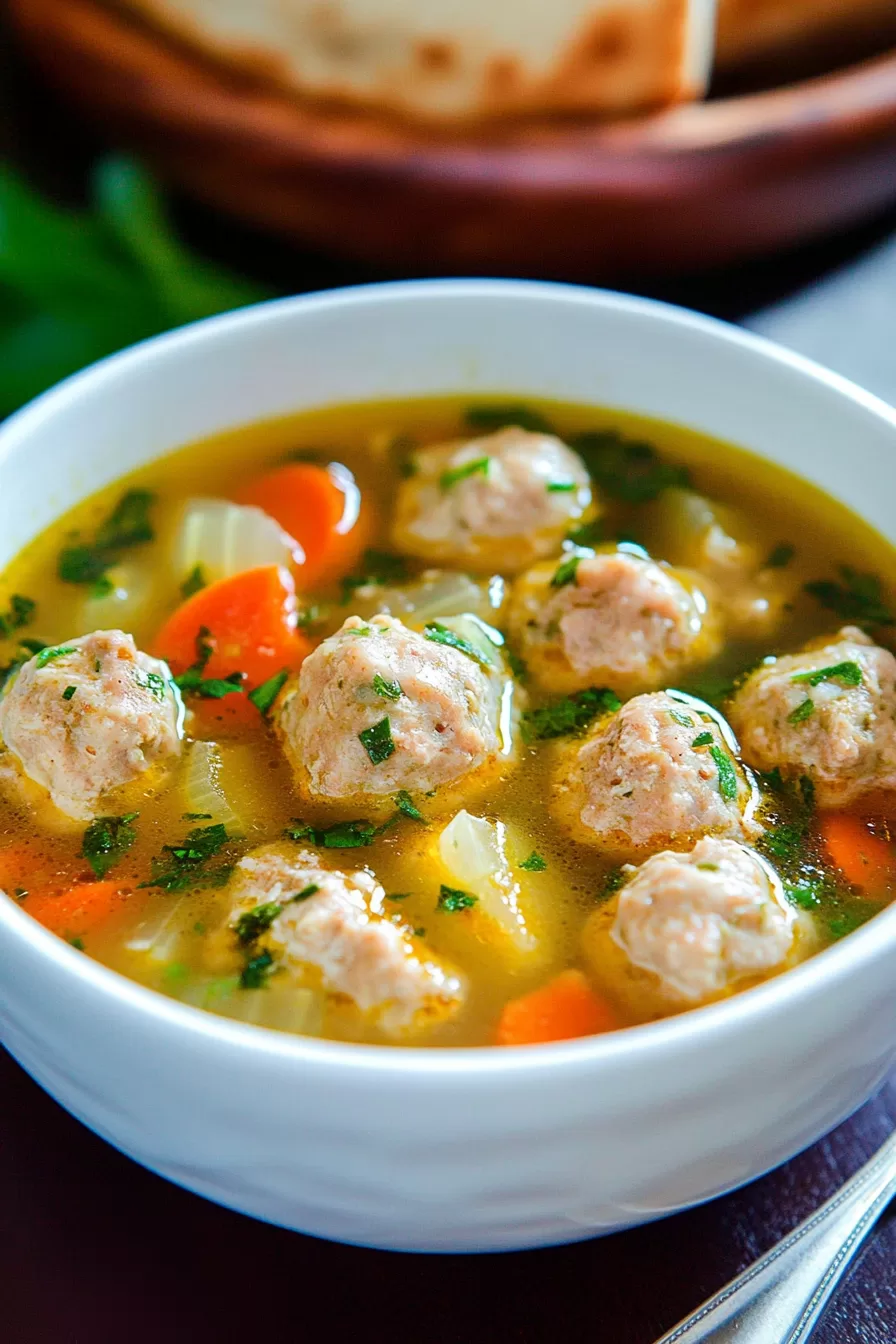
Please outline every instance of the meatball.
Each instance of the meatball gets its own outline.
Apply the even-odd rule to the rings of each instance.
[[[228,886],[232,904],[230,923],[233,928],[240,916],[261,906],[269,919],[272,902],[281,908],[259,935],[259,940],[300,983],[314,967],[325,990],[349,997],[363,1013],[374,1015],[382,1029],[395,1035],[412,1027],[432,1025],[459,1010],[466,992],[460,976],[439,961],[410,930],[397,924],[384,914],[384,890],[367,871],[347,873],[325,869],[316,853],[269,845],[242,858]]]
[[[715,608],[687,574],[655,562],[638,550],[621,549],[542,563],[515,581],[509,616],[509,629],[535,681],[546,689],[567,693],[605,683],[626,696],[665,685],[693,664],[713,658],[721,644],[721,631]]]
[[[613,904],[592,916],[584,936],[585,953],[594,972],[613,996],[638,1004],[640,1015],[650,1016],[704,1003],[785,968],[812,942],[812,917],[799,915],[786,901],[779,878],[758,854],[735,841],[707,836],[687,854],[668,852],[657,853],[634,871]]]
[[[366,623],[354,616],[310,655],[277,701],[276,725],[302,794],[309,799],[339,801],[380,800],[401,790],[426,793],[477,774],[490,776],[497,767],[504,748],[499,731],[501,680],[464,653],[406,628],[399,620],[380,615]]]
[[[734,744],[723,722],[696,702],[662,692],[635,697],[610,718],[601,721],[585,742],[565,750],[557,778],[554,809],[562,824],[575,839],[623,857],[638,856],[662,846],[684,849],[702,836],[712,834],[751,839],[762,830],[753,819],[756,800],[753,789],[733,757]]]
[[[869,792],[896,789],[896,661],[890,652],[877,646],[861,630],[846,626],[835,639],[797,654],[768,660],[746,680],[731,702],[731,720],[741,737],[745,761],[762,770],[778,768],[785,777],[807,776],[813,781],[817,804],[829,808],[846,806]]]
[[[24,664],[0,701],[0,737],[28,779],[47,791],[53,804],[68,817],[86,821],[97,814],[101,798],[112,789],[134,782],[153,766],[180,753],[183,709],[166,664],[139,651],[130,635],[116,630],[95,632],[39,653]]]
[[[455,564],[475,571],[513,573],[556,551],[570,525],[594,514],[589,476],[580,458],[555,436],[510,427],[482,438],[430,447],[415,453],[414,474],[400,486],[392,542],[403,552],[437,563]]]

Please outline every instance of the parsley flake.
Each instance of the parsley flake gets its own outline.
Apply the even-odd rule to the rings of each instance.
[[[439,622],[431,622],[425,626],[424,633],[425,637],[435,643],[452,648],[471,658],[482,666],[487,668],[491,666],[487,659],[475,646]]]
[[[712,733],[707,731],[698,735],[691,744],[693,748],[700,748],[713,745],[714,739]]]
[[[853,661],[848,661],[842,663],[813,671],[791,675],[790,681],[794,683],[806,683],[811,687],[816,687],[825,681],[838,680],[848,687],[856,687],[862,683],[862,671],[860,665]]]
[[[694,720],[687,715],[675,710],[669,710],[669,715],[674,722],[684,727],[694,727]]]
[[[206,626],[201,626],[196,636],[195,645],[197,657],[193,665],[182,674],[174,678],[175,685],[186,694],[192,694],[208,699],[221,699],[230,694],[243,693],[242,683],[245,679],[244,672],[234,672],[223,678],[205,678],[203,674],[215,650],[210,630]]]
[[[240,915],[233,927],[240,945],[247,945],[257,940],[264,932],[268,930],[283,908],[279,902],[273,901],[258,906]]]
[[[57,646],[42,649],[36,656],[36,667],[42,669],[52,661],[76,652],[76,648],[69,646]]]
[[[0,613],[0,638],[9,638],[13,632],[26,626],[32,621],[37,609],[36,601],[18,594],[13,594],[10,599],[9,607],[5,613]]]
[[[200,591],[208,585],[201,565],[197,564],[181,585],[180,591],[183,598],[188,599]]]
[[[787,716],[787,722],[794,725],[798,725],[804,722],[813,715],[815,709],[815,705],[811,698],[807,698],[793,709]]]
[[[553,426],[541,413],[532,408],[522,404],[507,403],[476,404],[467,409],[464,417],[467,425],[472,429],[483,432],[492,432],[511,426],[537,433],[553,433]]]
[[[479,901],[477,897],[461,889],[454,889],[442,883],[436,909],[443,912],[455,913],[473,906]]]
[[[254,689],[250,691],[247,698],[259,711],[264,717],[268,714],[276,699],[289,677],[289,669],[284,669]]]
[[[571,439],[571,445],[583,459],[590,474],[606,496],[630,504],[642,504],[654,499],[667,488],[689,486],[690,474],[685,467],[664,462],[650,444],[629,440],[615,430],[588,431]]]
[[[376,724],[369,727],[358,734],[358,738],[364,747],[371,762],[375,766],[383,763],[393,755],[396,749],[395,744],[392,738],[390,721],[387,716]]]
[[[425,819],[423,815],[415,805],[409,793],[402,789],[397,795],[396,800],[396,804],[398,811],[408,818],[416,821],[425,823]]]
[[[843,564],[838,571],[843,582],[824,580],[813,581],[805,585],[805,590],[817,599],[822,606],[843,618],[863,626],[893,625],[896,621],[891,611],[884,601],[881,581],[876,575],[863,573]]]
[[[139,814],[135,812],[119,816],[99,817],[90,824],[84,834],[81,854],[88,862],[95,876],[102,880],[131,848],[137,839],[137,832],[131,823],[135,821]]]
[[[71,701],[77,691],[77,687],[73,685],[68,685],[62,693],[62,697],[64,701]]]
[[[548,493],[573,493],[577,488],[575,481],[552,481],[548,483],[546,488]]]
[[[104,595],[113,589],[106,572],[119,561],[121,552],[131,547],[153,541],[155,534],[150,517],[150,508],[155,499],[154,493],[141,489],[133,489],[126,492],[107,518],[99,525],[93,543],[80,543],[64,548],[60,553],[57,565],[58,577],[65,582],[93,586],[95,596]]]
[[[483,456],[454,468],[449,469],[443,472],[440,477],[440,485],[443,490],[448,490],[458,483],[475,475],[480,474],[487,477],[489,473],[491,462],[491,457]]]
[[[274,960],[270,952],[265,951],[247,961],[239,978],[239,987],[246,990],[256,990],[264,988],[274,968]]]
[[[548,705],[532,710],[525,711],[522,716],[521,727],[523,738],[528,743],[560,737],[584,731],[597,716],[615,712],[621,707],[621,701],[612,690],[605,688],[590,688]]]
[[[378,673],[373,676],[372,688],[375,693],[381,697],[392,701],[396,701],[400,699],[402,695],[402,689],[400,685],[397,681],[389,681],[385,679]]]
[[[787,566],[794,557],[796,553],[796,549],[792,544],[786,543],[779,543],[772,550],[765,562],[765,568],[783,568]]]
[[[560,588],[576,581],[577,572],[582,556],[575,555],[561,562],[550,581],[550,587],[555,588]]]
[[[194,828],[180,845],[163,845],[161,854],[153,859],[151,878],[140,885],[143,889],[157,887],[170,892],[178,892],[198,888],[218,887],[226,884],[232,872],[232,865],[209,866],[211,860],[230,839],[225,824],[217,823],[204,827]]]
[[[709,752],[717,768],[720,794],[725,800],[734,801],[738,795],[738,780],[734,765],[730,757],[717,744],[710,747]]]
[[[571,529],[566,533],[566,540],[579,547],[590,548],[598,545],[604,540],[604,529],[601,520],[596,519]]]
[[[546,870],[548,866],[546,861],[537,851],[533,851],[528,858],[521,862],[519,866],[522,870],[530,872],[541,872]]]

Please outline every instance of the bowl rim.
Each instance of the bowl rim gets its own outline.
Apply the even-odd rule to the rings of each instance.
[[[291,1065],[425,1077],[428,1082],[449,1084],[461,1074],[500,1078],[529,1070],[591,1070],[620,1062],[644,1064],[654,1053],[681,1047],[699,1048],[703,1040],[747,1031],[859,972],[864,966],[896,949],[896,903],[836,944],[772,980],[716,1003],[669,1018],[602,1035],[521,1047],[450,1047],[359,1044],[304,1037],[240,1022],[180,1002],[143,985],[79,952],[42,926],[8,896],[0,902],[0,940],[22,943],[54,971],[78,980],[80,989],[148,1016],[162,1029],[173,1028],[211,1043]],[[896,447],[896,409],[846,378],[797,353],[729,323],[672,304],[610,290],[547,281],[455,278],[366,284],[272,300],[207,319],[146,340],[91,365],[39,396],[0,425],[0,474],[9,455],[47,422],[66,413],[72,404],[148,362],[174,354],[185,357],[216,339],[237,335],[246,340],[273,320],[290,320],[328,310],[350,312],[360,306],[448,299],[459,301],[519,300],[589,307],[696,332],[786,369],[797,377],[840,395],[892,428]]]

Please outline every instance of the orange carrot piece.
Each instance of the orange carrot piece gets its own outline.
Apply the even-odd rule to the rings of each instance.
[[[220,700],[191,699],[191,707],[208,716],[258,722],[258,710],[248,701],[247,692],[283,670],[296,670],[312,647],[306,637],[297,630],[297,606],[294,581],[286,569],[274,565],[260,567],[215,582],[192,596],[173,613],[154,642],[154,653],[167,661],[175,676],[181,675],[197,662],[197,640],[203,628],[214,650],[202,674],[205,679],[224,679],[235,672],[245,673],[244,694],[231,694]]]
[[[32,894],[50,892],[58,893],[70,886],[74,875],[66,876],[59,869],[59,863],[51,863],[47,855],[30,843],[12,843],[0,849],[0,888],[14,898],[21,892]]]
[[[78,884],[62,894],[36,893],[25,899],[23,908],[49,930],[60,935],[75,936],[91,931],[115,913],[125,901],[129,892],[118,883],[109,881]]]
[[[829,813],[824,816],[820,824],[822,838],[831,860],[849,882],[861,890],[863,894],[877,898],[883,896],[887,887],[896,883],[896,847],[870,829],[867,820],[846,813]]]
[[[581,970],[568,970],[533,992],[508,1002],[504,1007],[496,1033],[496,1044],[504,1046],[533,1044],[574,1038],[614,1030],[620,1025],[610,1005],[595,994]]]
[[[251,482],[236,496],[239,503],[258,507],[274,518],[287,533],[299,543],[305,555],[304,563],[296,569],[297,577],[304,592],[332,583],[356,568],[369,535],[368,514],[351,474],[337,464],[327,467],[306,463],[296,463],[279,468]]]

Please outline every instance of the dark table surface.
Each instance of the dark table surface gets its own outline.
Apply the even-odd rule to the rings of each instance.
[[[736,1194],[649,1227],[570,1247],[495,1257],[413,1257],[340,1247],[262,1225],[198,1199],[139,1168],[74,1121],[40,1090],[7,1055],[0,1054],[0,1338],[14,1344],[145,1344],[268,1339],[285,1328],[295,1338],[378,1341],[589,1341],[593,1344],[648,1344],[805,1217],[866,1159],[896,1124],[896,1076],[877,1098],[812,1150]],[[742,322],[823,359],[896,401],[896,214],[837,239],[734,271],[651,282],[629,277],[627,287]],[[0,23],[0,153],[25,165],[42,187],[63,199],[77,199],[86,165],[101,144],[5,48]],[[194,244],[287,292],[383,278],[336,260],[279,247],[184,203],[177,204],[178,223]],[[818,1344],[891,1344],[896,1338],[896,1222],[884,1219],[818,1331]]]

